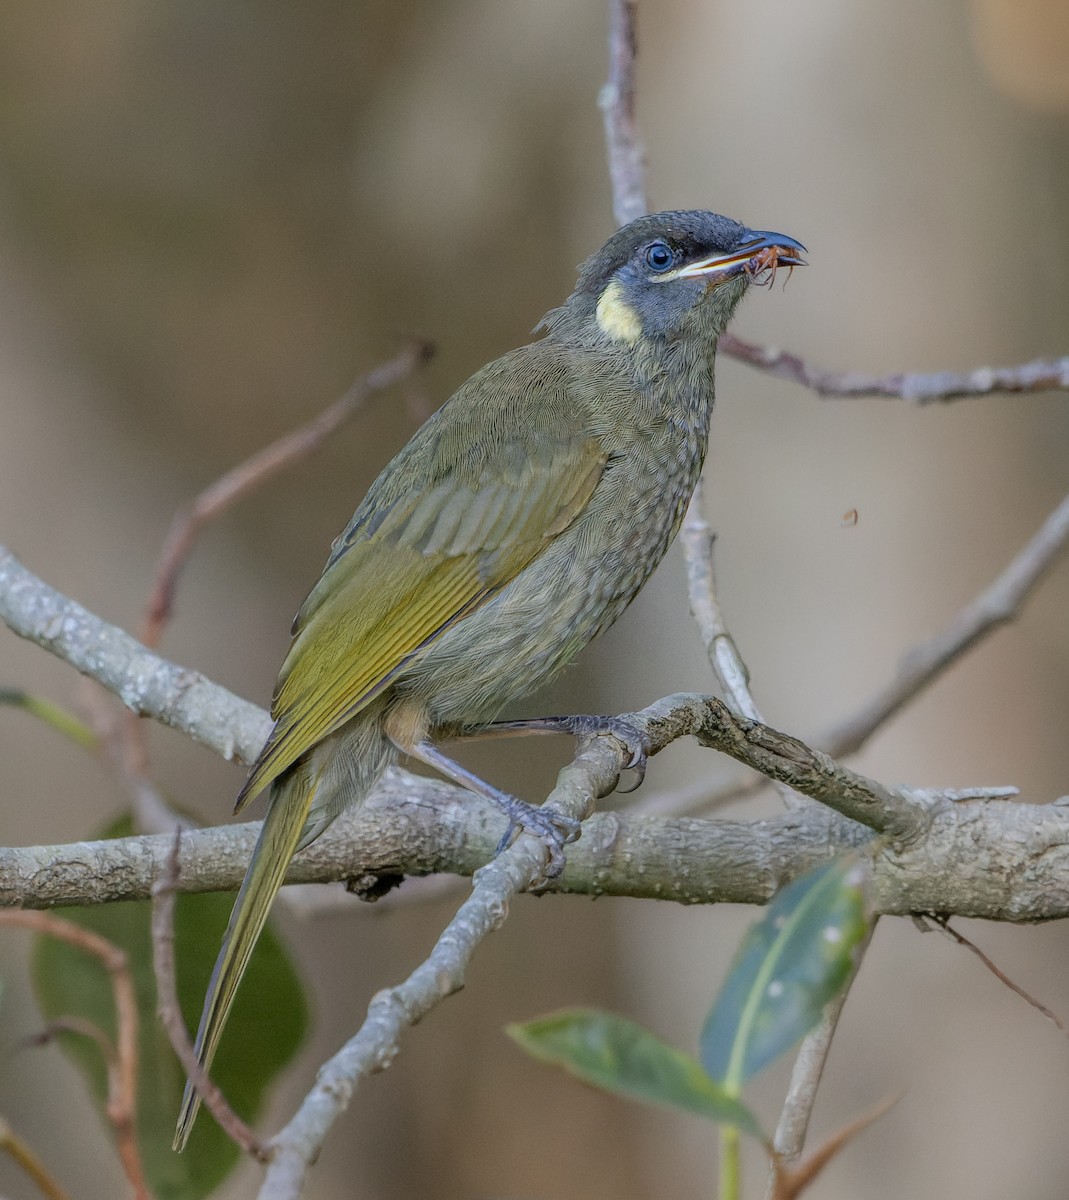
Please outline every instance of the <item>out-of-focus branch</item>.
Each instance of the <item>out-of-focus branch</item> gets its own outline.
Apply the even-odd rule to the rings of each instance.
[[[136,1140],[138,1045],[138,1018],[136,996],[126,953],[99,935],[72,922],[44,912],[9,910],[0,912],[0,925],[26,929],[39,935],[57,938],[98,959],[108,973],[111,980],[116,1013],[115,1064],[108,1063],[107,1117],[115,1130],[117,1150],[135,1200],[150,1200]]]
[[[311,455],[363,408],[368,398],[401,382],[426,361],[433,351],[429,342],[413,339],[398,355],[358,378],[346,393],[311,420],[280,437],[219,477],[173,518],[158,561],[138,637],[145,646],[157,647],[172,613],[179,576],[201,530],[283,470]],[[179,818],[173,814],[151,776],[147,746],[141,725],[131,718],[117,723],[100,721],[110,731],[107,746],[121,781],[131,797],[139,826],[151,829],[172,828]]]
[[[881,726],[939,675],[990,632],[1017,616],[1024,602],[1069,542],[1069,499],[1067,495],[1050,514],[1040,529],[990,585],[956,615],[945,629],[912,649],[903,659],[895,678],[846,720],[815,741],[836,757],[852,754]]]
[[[70,1200],[69,1195],[54,1177],[37,1154],[14,1130],[4,1118],[0,1115],[0,1152],[5,1154],[18,1164],[34,1183],[47,1200]]]
[[[975,645],[1002,625],[1017,618],[1026,600],[1069,543],[1069,495],[1056,506],[1038,531],[988,587],[963,608],[944,629],[906,653],[895,677],[848,718],[811,741],[838,759],[856,752],[883,725]],[[767,785],[758,777],[714,787],[699,782],[669,793],[654,794],[636,803],[631,811],[650,815],[681,816],[704,812],[717,805],[747,797]],[[693,538],[698,546],[687,554],[688,583],[693,605],[708,594],[708,566],[711,543],[707,526],[701,521],[684,528],[683,538]],[[714,619],[698,610],[696,616],[707,650],[720,631]]]
[[[1005,368],[981,367],[966,373],[941,372],[923,373],[912,372],[875,375],[858,372],[837,372],[815,367],[796,354],[747,342],[733,334],[727,333],[720,337],[718,348],[722,353],[775,376],[801,385],[826,398],[895,398],[921,405],[1000,393],[1033,393],[1056,390],[1069,390],[1069,357],[1040,360]]]
[[[164,627],[171,614],[178,577],[202,528],[227,510],[241,498],[262,485],[272,476],[304,459],[322,446],[338,429],[355,415],[370,397],[400,382],[428,360],[433,350],[429,342],[416,340],[409,343],[401,353],[357,379],[346,393],[309,422],[287,433],[228,471],[198,495],[189,506],[176,513],[157,562],[152,588],[138,638],[147,646],[157,647]]]
[[[637,44],[637,0],[610,0],[609,47],[609,77],[599,96],[599,103],[603,116],[615,220],[622,226],[648,212],[645,188],[645,152],[638,137],[635,116],[634,66]]]

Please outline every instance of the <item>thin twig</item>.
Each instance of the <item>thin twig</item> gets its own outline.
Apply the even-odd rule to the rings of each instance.
[[[165,871],[152,887],[152,924],[153,963],[157,992],[157,1009],[172,1046],[183,1068],[203,1102],[222,1129],[242,1150],[261,1161],[265,1159],[262,1146],[256,1135],[231,1108],[220,1089],[214,1084],[199,1061],[188,1034],[177,996],[174,954],[174,907],[179,875],[179,855],[182,833],[179,828],[174,835],[172,848]]]
[[[47,1023],[43,1029],[26,1040],[28,1045],[36,1046],[45,1046],[51,1043],[59,1033],[69,1033],[92,1040],[100,1050],[109,1073],[118,1068],[118,1054],[114,1043],[99,1026],[88,1020],[75,1016],[66,1016],[57,1018]]]
[[[153,584],[138,639],[151,648],[157,646],[164,627],[171,613],[178,576],[201,529],[274,475],[313,453],[347,421],[357,413],[369,397],[398,383],[427,361],[432,351],[430,343],[414,339],[399,355],[357,379],[345,394],[309,422],[289,432],[228,471],[198,495],[188,507],[181,510],[174,517],[155,570]]]
[[[44,912],[7,910],[0,913],[0,924],[27,929],[37,934],[56,938],[99,959],[111,978],[116,1014],[116,1046],[117,1066],[113,1079],[110,1069],[106,1113],[115,1130],[117,1149],[135,1200],[148,1200],[149,1195],[137,1146],[136,1123],[138,1076],[138,1017],[136,996],[126,953],[105,938],[72,922]]]
[[[826,1006],[819,1022],[803,1039],[796,1056],[787,1093],[774,1136],[773,1144],[779,1166],[795,1162],[801,1155],[806,1139],[817,1092],[843,1008],[875,929],[874,918],[865,937],[856,950],[850,975],[834,998]],[[778,1172],[774,1172],[770,1181],[769,1198],[774,1200]]]
[[[711,665],[724,694],[726,703],[736,715],[754,721],[763,720],[750,691],[748,671],[726,626],[718,598],[712,555],[714,536],[703,512],[703,486],[700,479],[691,499],[680,534],[686,569],[688,600]]]
[[[598,97],[603,117],[615,219],[621,227],[648,212],[645,190],[645,153],[637,134],[635,115],[635,94],[634,67],[637,45],[636,18],[636,0],[610,0],[609,49],[609,78]]]
[[[51,726],[54,730],[87,750],[98,750],[100,740],[96,732],[71,712],[46,698],[20,689],[0,688],[0,705],[9,705],[20,708]]]
[[[961,946],[972,952],[997,979],[1053,1023],[1063,1036],[1069,1037],[1069,1026],[1052,1010],[1029,993],[1004,973],[981,948],[949,924],[949,918],[938,916],[932,916],[928,918],[947,936]]]
[[[1039,360],[1004,368],[981,367],[966,373],[939,372],[872,375],[859,372],[836,372],[814,367],[796,354],[747,342],[733,334],[727,333],[719,338],[718,348],[722,353],[775,376],[804,386],[827,398],[895,398],[921,405],[1000,393],[1032,393],[1069,389],[1069,357]]]
[[[729,708],[736,716],[757,722],[763,719],[751,692],[748,671],[735,642],[727,628],[719,601],[713,561],[714,536],[704,514],[703,484],[700,478],[689,503],[680,534],[686,573],[688,600],[709,660]],[[781,781],[776,781],[777,790],[786,806],[793,809],[804,803],[795,791]]]
[[[1047,517],[1040,529],[991,584],[960,612],[944,630],[912,649],[903,659],[895,678],[858,709],[852,716],[815,741],[831,754],[840,757],[853,753],[881,726],[938,676],[991,631],[1015,618],[1024,602],[1069,542],[1069,495]]]
[[[70,1200],[70,1196],[49,1171],[43,1162],[28,1144],[12,1128],[4,1118],[0,1115],[0,1151],[6,1154],[21,1167],[48,1200]]]

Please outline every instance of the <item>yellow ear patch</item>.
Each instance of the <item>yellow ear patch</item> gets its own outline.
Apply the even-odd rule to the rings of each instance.
[[[642,331],[640,318],[634,308],[624,299],[622,287],[618,280],[613,280],[606,287],[599,298],[596,308],[596,318],[599,328],[612,340],[630,343],[637,341]]]

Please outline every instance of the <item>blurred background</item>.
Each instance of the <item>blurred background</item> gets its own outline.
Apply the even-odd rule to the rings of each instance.
[[[415,331],[434,340],[438,357],[409,389],[376,399],[330,446],[207,531],[186,573],[163,652],[266,704],[295,610],[368,483],[415,425],[480,364],[524,340],[541,314],[571,291],[575,267],[613,227],[596,95],[606,75],[606,5],[549,0],[284,2],[85,0],[0,11],[0,536],[33,571],[109,620],[135,628],[170,514],[228,466],[324,406]],[[1055,0],[887,3],[662,0],[640,8],[639,109],[654,207],[705,206],[805,241],[812,265],[781,288],[752,296],[734,326],[740,335],[802,352],[818,365],[871,371],[961,369],[1069,353],[1069,8]],[[1003,567],[1065,491],[1069,477],[1069,399],[1065,394],[973,400],[918,410],[898,401],[826,401],[724,359],[707,478],[725,609],[768,720],[805,736],[846,715],[891,673],[904,649],[942,625]],[[368,1084],[326,1146],[308,1194],[318,1200],[507,1197],[519,1200],[711,1195],[715,1137],[703,1123],[608,1100],[524,1058],[498,1030],[566,1003],[606,1005],[689,1049],[751,910],[524,897],[477,957],[465,991],[412,1033],[392,1070]],[[847,1007],[813,1125],[818,1138],[900,1088],[906,1097],[827,1170],[813,1196],[1063,1199],[1069,1189],[1069,1048],[1054,1029],[948,941],[884,920]],[[867,774],[924,785],[1017,784],[1034,803],[1069,792],[1069,566],[1061,563],[1015,625],[995,635],[884,731],[859,760]],[[442,901],[279,921],[314,989],[315,1031],[262,1126],[276,1129],[326,1057],[358,1024],[371,993],[409,973],[456,906]],[[11,1051],[38,1023],[25,978],[25,936],[4,934],[0,1106],[78,1197],[115,1197],[124,1186],[80,1080],[57,1051]],[[633,709],[669,691],[710,688],[674,550],[632,610],[532,711]],[[0,713],[1,839],[11,845],[78,840],[126,804],[109,772],[20,712]],[[1069,930],[962,924],[1016,980],[1069,1017]],[[225,819],[242,773],[167,731],[152,730],[153,763],[168,794],[209,821]],[[69,669],[0,630],[0,681],[70,702],[77,689]],[[518,742],[481,768],[535,800],[548,788],[570,744]],[[727,770],[714,756],[680,744],[653,762],[645,788],[659,790]],[[788,1067],[759,1079],[752,1102],[774,1123]],[[0,1159],[0,1194],[29,1196],[28,1183]],[[220,1195],[252,1196],[261,1173],[245,1167]]]

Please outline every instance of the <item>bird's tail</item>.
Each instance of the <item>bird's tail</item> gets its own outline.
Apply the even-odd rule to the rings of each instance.
[[[209,984],[194,1047],[202,1067],[209,1069],[241,980],[293,854],[317,838],[345,808],[361,804],[397,753],[383,732],[379,710],[369,709],[362,717],[352,720],[316,745],[308,754],[274,782],[268,811],[244,879],[236,899]],[[201,1103],[192,1085],[187,1081],[173,1144],[175,1150],[183,1150]]]
[[[234,905],[208,988],[194,1047],[200,1064],[206,1069],[210,1067],[239,985],[290,861],[302,840],[316,788],[316,781],[310,781],[304,771],[298,770],[277,784],[248,868]],[[177,1152],[184,1148],[200,1106],[200,1097],[187,1080],[173,1145]]]

